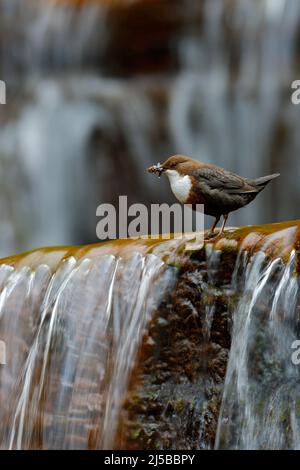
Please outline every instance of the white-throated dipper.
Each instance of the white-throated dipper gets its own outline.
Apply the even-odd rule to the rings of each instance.
[[[213,235],[216,227],[222,215],[224,219],[219,235],[223,233],[229,214],[245,206],[255,199],[258,194],[263,190],[268,183],[279,176],[278,173],[254,179],[245,178],[224,169],[211,164],[206,164],[183,155],[170,156],[163,164],[158,164],[148,168],[148,172],[158,174],[156,175],[167,174],[172,191],[176,198],[183,204],[204,204],[204,214],[215,217],[215,221],[210,231],[210,235]]]

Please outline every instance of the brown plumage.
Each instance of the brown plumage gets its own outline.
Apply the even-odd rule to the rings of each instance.
[[[206,164],[182,155],[176,155],[169,158],[162,164],[158,164],[153,166],[148,169],[149,173],[154,173],[159,176],[164,173],[168,176],[172,190],[175,195],[180,202],[194,205],[199,204],[204,204],[204,208],[205,214],[215,217],[215,221],[210,232],[212,235],[222,215],[225,218],[219,234],[223,233],[229,214],[245,206],[254,200],[259,193],[263,190],[268,183],[279,176],[279,174],[274,174],[267,176],[254,179],[245,178],[224,169],[211,164]]]

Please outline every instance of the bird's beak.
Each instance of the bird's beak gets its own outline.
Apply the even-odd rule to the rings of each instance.
[[[165,171],[165,168],[159,163],[157,164],[152,166],[147,169],[147,170],[149,173],[153,173],[159,176],[160,178],[161,174]]]

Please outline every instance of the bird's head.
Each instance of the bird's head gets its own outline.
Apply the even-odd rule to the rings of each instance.
[[[149,168],[148,167],[148,172],[157,174],[159,177],[163,173],[167,173],[171,171],[176,171],[177,173],[186,174],[188,173],[188,170],[191,165],[199,163],[188,157],[183,155],[175,155],[168,158],[164,163],[155,165]]]

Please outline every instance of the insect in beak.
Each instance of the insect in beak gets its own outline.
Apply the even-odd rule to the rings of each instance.
[[[163,166],[159,163],[156,163],[158,164],[152,166],[147,169],[147,170],[149,173],[153,173],[157,175],[159,176],[157,177],[160,177],[164,170]]]

